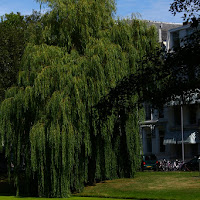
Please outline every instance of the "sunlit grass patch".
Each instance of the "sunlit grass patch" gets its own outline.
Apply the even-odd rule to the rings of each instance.
[[[191,200],[196,199],[194,200],[200,199],[200,177],[198,172],[139,172],[134,179],[121,179],[106,181],[103,183],[99,183],[95,186],[90,186],[85,188],[83,192],[77,195],[85,196],[108,197],[122,198],[153,199],[180,199]]]

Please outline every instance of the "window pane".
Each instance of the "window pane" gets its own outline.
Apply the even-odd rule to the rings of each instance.
[[[173,43],[173,48],[177,48],[180,47],[180,42],[179,35],[179,31],[174,32],[172,33]]]
[[[189,107],[189,123],[192,124],[196,124],[196,107],[197,106],[191,105]]]
[[[152,139],[150,135],[148,135],[147,138],[147,152],[152,152]]]
[[[145,108],[146,120],[151,120],[151,107],[149,105],[145,105]]]
[[[181,111],[180,106],[175,106],[174,109],[174,117],[175,125],[181,125]]]

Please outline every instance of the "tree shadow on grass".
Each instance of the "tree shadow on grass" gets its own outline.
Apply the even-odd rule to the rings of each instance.
[[[9,182],[0,182],[0,196],[15,196],[16,194],[15,189],[12,183],[11,185]]]

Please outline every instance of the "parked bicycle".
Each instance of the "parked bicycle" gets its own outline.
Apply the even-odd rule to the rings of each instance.
[[[176,171],[181,170],[182,166],[183,166],[184,162],[177,159],[173,161],[172,159],[172,161],[164,159],[160,160],[159,161],[159,165],[158,169],[161,171]]]

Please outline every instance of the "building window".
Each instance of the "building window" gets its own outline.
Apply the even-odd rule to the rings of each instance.
[[[186,35],[184,39],[186,39],[187,44],[191,43],[192,41],[193,43],[193,39],[190,37],[194,32],[194,28],[190,28],[192,27],[186,29]]]
[[[145,105],[145,119],[147,120],[151,120],[151,107],[149,105]]]
[[[186,29],[186,36],[190,36],[194,31],[193,28],[190,28]]]
[[[179,31],[174,31],[176,32],[172,32],[173,43],[172,47],[173,45],[173,48],[177,48],[180,47],[180,42],[179,35]]]
[[[175,106],[174,109],[174,119],[175,125],[181,125],[181,111],[180,106]]]
[[[164,108],[160,108],[159,111],[159,118],[164,118]]]
[[[147,152],[150,152],[148,153],[152,152],[152,139],[151,134],[147,134]]]
[[[165,152],[165,145],[163,144],[164,140],[164,131],[159,131],[160,143],[160,149],[159,147],[160,151],[161,152]]]
[[[196,106],[194,105],[190,105],[189,108],[189,123],[192,124],[196,124]]]

